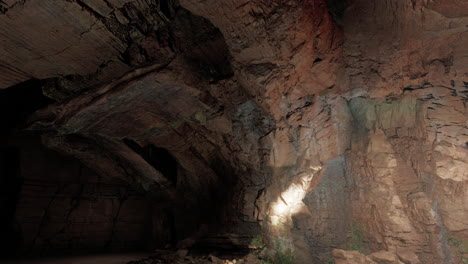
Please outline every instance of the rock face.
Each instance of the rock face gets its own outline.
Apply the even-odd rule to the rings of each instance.
[[[352,264],[354,263],[359,264],[363,263],[368,264],[402,264],[405,262],[400,261],[398,256],[388,251],[381,251],[373,253],[369,256],[365,256],[360,253],[356,251],[348,251],[334,249],[333,254],[335,258],[335,264]],[[410,264],[411,262],[415,263],[414,260],[410,260]]]
[[[459,0],[392,0],[220,1],[213,0],[147,1],[30,1],[2,1],[0,19],[2,35],[0,85],[5,88],[31,78],[42,79],[42,92],[56,102],[34,113],[29,119],[28,130],[41,133],[45,146],[74,157],[103,176],[120,178],[135,188],[144,190],[161,213],[168,212],[158,223],[153,235],[162,237],[161,243],[178,241],[197,233],[201,226],[208,226],[207,232],[255,233],[258,223],[270,251],[293,250],[298,263],[323,263],[334,259],[339,263],[461,263],[467,262],[468,218],[468,115],[467,110],[468,82],[468,2]],[[31,23],[47,20],[33,30]],[[163,234],[172,229],[178,231],[170,237]]]

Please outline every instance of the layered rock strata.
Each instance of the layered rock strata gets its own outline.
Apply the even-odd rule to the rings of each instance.
[[[75,157],[102,175],[116,176],[148,192],[159,208],[171,208],[179,240],[189,235],[205,224],[218,231],[252,232],[258,222],[270,250],[293,250],[299,263],[322,263],[333,259],[332,248],[353,249],[372,256],[355,255],[363,261],[374,261],[371,253],[385,251],[404,263],[462,263],[467,259],[465,247],[467,239],[468,118],[466,102],[468,93],[467,4],[463,1],[446,0],[312,1],[248,1],[182,0],[178,3],[171,1],[24,1],[4,6],[0,19],[4,36],[2,86],[7,87],[30,78],[48,79],[42,91],[58,102],[38,112],[31,119],[30,130],[41,131],[46,146]],[[163,149],[177,162],[172,172],[150,161],[152,149]],[[58,13],[47,25],[32,32],[27,22],[41,19]],[[337,264],[346,254],[334,254]],[[39,40],[38,34],[50,36]]]

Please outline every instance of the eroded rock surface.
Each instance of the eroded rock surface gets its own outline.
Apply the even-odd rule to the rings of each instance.
[[[189,237],[206,225],[213,232],[255,233],[259,222],[265,242],[272,251],[293,249],[298,263],[323,263],[335,259],[337,263],[462,263],[468,259],[466,245],[468,238],[468,115],[467,110],[468,82],[468,15],[465,1],[431,0],[266,1],[208,0],[152,1],[31,1],[1,3],[2,40],[0,85],[7,87],[31,78],[47,79],[42,88],[44,93],[57,101],[30,117],[29,129],[41,133],[46,146],[75,157],[101,175],[118,177],[147,192],[156,206],[170,216],[160,221],[160,234],[171,228],[178,230],[176,237],[161,234],[161,244]],[[155,162],[165,158],[176,162],[171,171]],[[48,22],[31,30],[34,21],[44,21],[46,16]]]

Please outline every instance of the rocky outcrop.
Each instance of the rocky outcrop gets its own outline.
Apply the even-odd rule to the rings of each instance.
[[[31,0],[2,5],[0,23],[11,26],[3,28],[5,40],[0,78],[4,88],[30,78],[47,79],[42,87],[44,93],[57,101],[30,117],[29,129],[42,133],[44,145],[73,156],[102,175],[117,177],[148,193],[156,207],[171,212],[170,223],[162,221],[159,229],[176,228],[178,241],[196,233],[200,226],[210,226],[210,232],[255,233],[258,222],[270,251],[294,250],[298,263],[321,263],[335,259],[340,263],[461,263],[466,260],[467,223],[468,119],[466,102],[468,93],[467,9],[464,1],[443,0],[379,1],[350,0],[266,1],[200,0],[160,1],[67,1],[54,4]],[[27,21],[36,21],[53,14],[58,14],[45,26],[31,33]],[[368,254],[335,250],[332,256],[332,248],[361,251]],[[39,34],[50,36],[33,43]],[[19,45],[24,49],[12,50],[13,45]],[[168,160],[162,166],[157,160]]]

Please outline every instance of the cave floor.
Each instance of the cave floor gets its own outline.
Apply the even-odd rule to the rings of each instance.
[[[166,251],[164,250],[151,253],[120,253],[98,254],[94,254],[74,256],[49,257],[37,258],[29,258],[9,260],[0,260],[0,264],[83,264],[235,264],[255,264],[260,262],[252,254],[241,256],[237,254],[232,254],[214,253],[220,257],[218,258],[211,254],[204,254],[186,255],[188,251]]]
[[[141,259],[130,262],[127,264],[259,264],[260,262],[258,258],[254,254],[250,253],[246,254],[245,251],[214,251],[209,254],[198,252],[192,252],[188,254],[188,250],[180,250],[176,251],[164,250],[156,250],[152,255],[146,258]]]
[[[141,253],[116,253],[104,254],[90,255],[72,256],[52,257],[29,259],[7,260],[0,260],[0,264],[65,264],[125,264],[131,261],[147,257],[150,253],[139,252]]]

